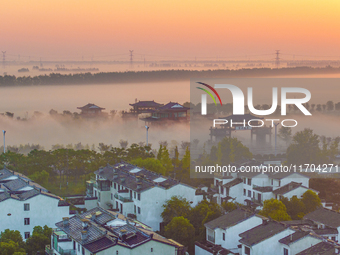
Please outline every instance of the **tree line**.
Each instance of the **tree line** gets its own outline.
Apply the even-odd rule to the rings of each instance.
[[[0,76],[0,86],[19,86],[42,85],[66,85],[89,84],[112,84],[138,82],[136,83],[149,82],[174,81],[189,80],[193,78],[219,78],[242,77],[262,77],[268,75],[283,75],[306,74],[313,74],[318,73],[322,74],[335,73],[340,73],[340,68],[328,67],[323,68],[301,67],[292,67],[276,69],[266,68],[259,68],[231,70],[227,69],[213,70],[169,70],[143,71],[133,72],[135,71],[119,72],[81,73],[69,74],[51,73],[47,75],[17,77],[13,75],[8,75]]]

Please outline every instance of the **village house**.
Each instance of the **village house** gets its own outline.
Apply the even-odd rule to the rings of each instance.
[[[49,255],[108,255],[138,255],[143,254],[162,255],[164,254],[185,255],[186,248],[182,245],[170,239],[167,239],[152,231],[149,227],[138,221],[126,217],[119,213],[105,210],[101,208],[94,208],[80,215],[76,215],[70,218],[66,217],[61,221],[56,223],[57,229],[54,230],[51,239],[51,246],[46,246],[46,253]]]
[[[159,230],[161,227],[162,219],[161,214],[164,210],[163,205],[174,196],[182,197],[188,200],[193,207],[204,198],[202,194],[196,194],[196,188],[192,187],[172,178],[163,176],[157,173],[136,166],[128,163],[123,162],[112,166],[108,165],[99,169],[95,172],[96,178],[87,183],[87,193],[88,197],[93,197],[97,198],[97,205],[105,209],[112,209],[117,211],[126,216],[134,217],[138,220],[152,227],[153,230]]]
[[[289,199],[294,196],[301,198],[304,193],[308,190],[311,190],[317,194],[320,192],[309,188],[309,177],[302,174],[303,173],[287,172],[269,173],[255,172],[239,172],[233,173],[228,173],[216,175],[214,178],[214,182],[215,186],[218,190],[217,201],[220,204],[231,201],[237,202],[246,205],[252,206],[261,210],[264,201],[272,198],[279,199],[285,197]]]
[[[46,189],[31,180],[28,177],[5,168],[0,171],[0,216],[2,220],[0,222],[0,232],[6,229],[14,230],[18,230],[25,239],[29,238],[32,233],[35,226],[43,226],[54,227],[54,224],[61,219],[60,218],[69,216],[69,204],[61,198],[51,193]]]

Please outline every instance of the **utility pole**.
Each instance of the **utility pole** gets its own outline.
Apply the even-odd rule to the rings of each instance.
[[[130,54],[130,68],[133,68],[133,50],[129,50]]]
[[[6,51],[2,51],[3,56],[2,60],[3,68],[5,68],[6,64]]]
[[[280,60],[279,53],[280,55],[280,50],[276,50],[276,54],[275,52],[276,56],[275,60],[276,68],[278,69],[280,65]]]

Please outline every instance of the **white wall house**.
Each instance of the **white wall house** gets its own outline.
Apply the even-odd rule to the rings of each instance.
[[[97,197],[97,205],[105,209],[114,209],[126,216],[133,215],[140,221],[150,226],[155,230],[159,230],[162,221],[161,214],[164,208],[161,206],[174,196],[186,198],[193,207],[202,200],[203,196],[195,194],[197,189],[171,178],[163,176],[154,172],[143,169],[127,163],[119,163],[113,166],[107,166],[95,172],[96,179],[87,182],[88,196]]]
[[[79,215],[74,216],[70,218],[66,218],[56,224],[57,228],[53,233],[51,237],[51,248],[46,250],[48,255],[62,255],[66,254],[75,255],[138,255],[142,254],[159,255],[185,255],[185,247],[174,241],[163,237],[148,229],[142,224],[126,217],[119,213],[108,211],[98,207]]]
[[[306,220],[312,221],[317,227],[317,229],[313,231],[326,238],[330,239],[334,241],[339,242],[340,238],[340,214],[339,212],[328,209],[321,207],[316,210],[304,216],[303,219]]]
[[[285,197],[289,199],[294,196],[301,198],[302,194],[308,190],[311,190],[318,194],[318,191],[309,188],[309,177],[299,173],[280,172],[276,173],[248,172],[241,172],[239,171],[235,177],[235,174],[215,177],[214,184],[219,193],[217,198],[217,202],[220,203],[231,201],[237,202],[246,205],[251,205],[261,210],[264,201],[273,198],[280,199],[281,197]]]
[[[32,181],[25,176],[7,169],[2,169],[0,172],[0,216],[2,220],[0,222],[0,231],[7,229],[20,231],[24,239],[28,238],[32,234],[34,226],[43,226],[54,227],[54,225],[60,218],[69,216],[69,204],[67,203],[59,197],[50,193],[45,189]]]
[[[240,239],[239,234],[254,227],[262,224],[263,217],[239,208],[205,224],[206,230],[206,241],[202,242],[196,242],[195,249],[195,255],[207,255],[213,254],[214,249],[215,249],[219,246],[231,252],[238,253],[240,243],[239,240]]]

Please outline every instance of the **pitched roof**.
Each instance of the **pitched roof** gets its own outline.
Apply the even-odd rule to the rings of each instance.
[[[183,106],[177,103],[173,102],[169,102],[169,103],[165,105],[158,108],[158,110],[161,110],[159,111],[164,110],[190,110],[190,108],[186,107]]]
[[[129,189],[140,192],[144,191],[156,186],[167,189],[174,186],[180,184],[180,181],[172,178],[163,176],[155,172],[150,171],[136,166],[128,163],[123,162],[116,164],[113,166],[108,165],[94,172],[96,174],[105,179],[119,184]],[[181,185],[189,186],[185,184]]]
[[[77,109],[85,110],[92,109],[98,109],[103,110],[106,108],[102,108],[94,104],[90,103],[89,103],[86,105],[81,107],[77,107]]]
[[[321,223],[332,228],[336,228],[340,226],[340,213],[332,210],[321,207],[314,211],[304,216],[303,219],[306,219],[311,220],[315,222]]]
[[[273,191],[273,187],[271,186],[255,186],[254,184],[253,189],[258,191],[261,192],[269,192]]]
[[[237,185],[243,182],[241,178],[237,178],[223,185],[223,187],[225,187],[229,188],[233,186]]]
[[[111,247],[115,245],[116,244],[116,240],[111,240],[113,239],[106,237],[108,236],[105,236],[97,240],[90,243],[85,244],[84,247],[92,253],[96,253],[102,251]]]
[[[17,191],[17,190],[22,188],[29,185],[28,184],[28,183],[20,179],[17,179],[13,180],[3,184],[8,190],[13,191]]]
[[[153,107],[157,108],[161,106],[163,106],[163,104],[160,104],[153,101],[138,101],[138,102],[133,104],[129,104],[130,106],[143,107]]]
[[[287,228],[284,224],[274,221],[270,221],[268,222],[263,224],[244,232],[239,235],[242,239],[238,241],[246,245],[251,246],[261,242],[283,231],[287,229]]]
[[[297,255],[335,255],[335,246],[330,243],[326,242],[321,242],[317,244],[296,254]]]
[[[204,224],[204,226],[213,230],[217,228],[225,229],[235,225],[245,220],[250,218],[256,214],[254,213],[250,213],[247,211],[240,208],[237,209],[219,217],[219,218],[213,220]]]
[[[281,195],[298,188],[301,187],[303,187],[305,186],[302,186],[302,183],[291,182],[273,191],[273,194],[279,194]],[[308,188],[305,187],[305,188],[308,189]]]
[[[307,236],[311,236],[310,233],[311,232],[303,231],[297,231],[292,234],[279,240],[280,243],[288,245],[297,241],[301,239],[306,237]]]

